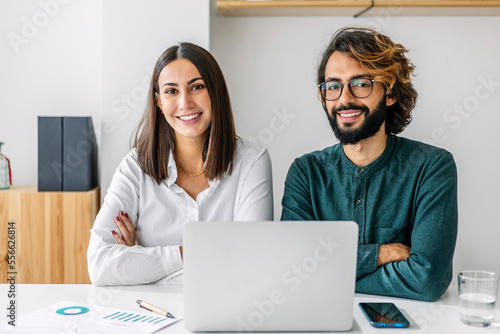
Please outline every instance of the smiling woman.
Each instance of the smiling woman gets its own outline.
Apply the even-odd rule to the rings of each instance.
[[[176,141],[179,147],[179,141],[196,142],[204,143],[207,136],[207,131],[210,126],[212,114],[210,97],[204,81],[196,67],[192,62],[186,59],[177,59],[172,62],[161,71],[158,81],[160,86],[159,92],[156,96],[158,106],[162,111],[168,123],[175,133]],[[230,144],[234,144],[234,128],[228,127],[231,139]]]
[[[253,221],[273,219],[273,201],[271,163],[267,150],[236,137],[228,90],[222,73],[216,61],[208,51],[192,43],[180,43],[169,48],[159,57],[152,75],[145,112],[136,131],[133,149],[124,159],[116,171],[101,209],[95,221],[88,250],[89,274],[93,285],[124,285],[175,282],[182,281],[182,237],[183,225],[189,221]]]

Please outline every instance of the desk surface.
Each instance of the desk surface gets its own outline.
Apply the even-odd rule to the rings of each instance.
[[[20,284],[16,286],[16,321],[20,320],[19,315],[48,306],[62,300],[68,300],[107,307],[118,308],[135,312],[139,311],[136,300],[141,299],[167,310],[176,316],[182,316],[183,310],[183,297],[182,286],[168,285],[121,286],[113,287],[95,287],[91,285],[54,284],[56,285]],[[369,295],[355,294],[354,317],[353,329],[348,333],[375,333],[382,334],[386,330],[371,328],[358,306],[359,302],[391,301],[395,303],[402,311],[411,323],[410,328],[406,329],[387,329],[391,334],[398,333],[465,333],[469,334],[491,332],[500,334],[500,327],[490,328],[478,328],[465,325],[460,322],[458,312],[458,300],[455,286],[451,286],[447,293],[438,302],[432,303]],[[3,283],[0,287],[0,309],[4,310],[1,316],[0,333],[21,333],[18,331],[6,331],[2,328],[8,321],[6,308],[10,301],[8,297],[9,285]],[[188,333],[182,320],[156,333]],[[497,305],[497,319],[500,319],[499,305]]]

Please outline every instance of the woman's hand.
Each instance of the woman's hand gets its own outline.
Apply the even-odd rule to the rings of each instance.
[[[113,236],[117,243],[129,246],[135,246],[135,229],[132,222],[127,213],[120,211],[119,216],[115,217],[115,222],[121,233],[121,237],[113,229],[112,232]]]

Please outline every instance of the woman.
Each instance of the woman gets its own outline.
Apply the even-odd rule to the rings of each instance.
[[[189,221],[253,221],[273,219],[273,206],[271,164],[269,156],[265,149],[239,139],[236,135],[228,92],[223,75],[216,61],[209,52],[198,46],[188,43],[181,43],[167,49],[158,59],[153,72],[145,113],[136,131],[133,148],[117,168],[101,209],[92,228],[88,254],[88,268],[91,281],[96,285],[126,285],[174,282],[182,282],[182,237],[183,225]]]

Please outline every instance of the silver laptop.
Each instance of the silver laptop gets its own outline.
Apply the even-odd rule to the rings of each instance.
[[[275,222],[192,222],[185,225],[184,232],[184,327],[191,331],[348,331],[353,323],[353,305],[357,252],[358,228],[357,223],[345,221],[305,221]]]

